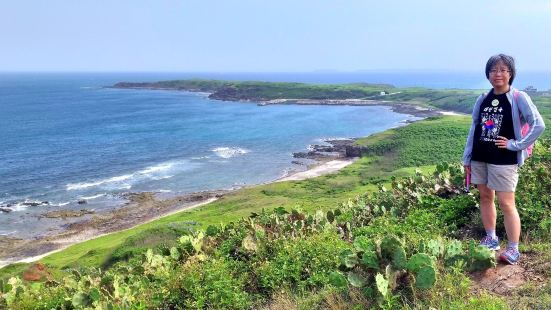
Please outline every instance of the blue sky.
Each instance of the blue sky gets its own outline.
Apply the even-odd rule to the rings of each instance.
[[[519,69],[531,71],[551,71],[551,1],[501,1],[479,0],[457,1],[388,1],[321,0],[311,1],[289,0],[266,1],[198,0],[181,1],[171,0],[34,0],[0,0],[0,71],[143,71],[210,72],[304,72],[320,70],[355,71],[361,70],[380,71],[390,70],[473,71],[481,69],[490,55],[502,52],[515,55]]]

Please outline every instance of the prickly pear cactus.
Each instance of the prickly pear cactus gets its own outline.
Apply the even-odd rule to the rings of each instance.
[[[329,276],[329,283],[334,286],[339,288],[346,287],[348,283],[347,277],[345,277],[342,273],[338,272],[332,272]]]
[[[198,253],[201,252],[204,240],[204,233],[200,231],[191,241],[191,244],[196,252]]]
[[[405,269],[406,267],[407,262],[406,253],[404,248],[400,246],[395,249],[393,253],[391,263],[392,263],[392,267],[396,269]]]
[[[460,240],[451,240],[447,245],[446,247],[445,256],[446,259],[449,259],[459,255],[463,255],[464,253],[463,246]]]
[[[364,236],[360,236],[356,237],[353,243],[354,246],[357,252],[366,252],[371,251],[375,249],[375,246],[373,242],[368,238]]]
[[[87,294],[81,291],[79,291],[73,295],[72,300],[72,305],[75,307],[85,307],[91,304],[91,301]]]
[[[389,284],[388,280],[386,280],[382,274],[378,273],[377,272],[376,279],[376,285],[378,290],[381,294],[381,295],[386,297],[386,296],[388,293],[388,288]]]
[[[445,248],[442,239],[432,239],[427,242],[426,247],[426,253],[437,258],[443,257]]]
[[[415,286],[422,289],[428,289],[432,287],[436,281],[436,269],[432,266],[422,266],[416,274],[415,279]]]
[[[446,266],[451,266],[459,264],[458,266],[464,266],[468,259],[463,248],[461,241],[457,240],[451,240],[446,246],[446,250],[444,258],[444,262]]]
[[[406,265],[407,270],[414,273],[417,273],[422,267],[427,266],[434,266],[434,262],[432,258],[428,254],[422,253],[417,253],[412,256],[408,261]]]
[[[379,269],[379,261],[376,252],[372,251],[368,251],[363,253],[361,260],[361,264],[366,267],[368,268],[375,269]]]
[[[193,238],[193,237],[188,235],[184,235],[179,238],[179,242],[184,245],[189,243],[190,245]]]
[[[355,267],[358,263],[358,257],[356,253],[351,250],[347,249],[343,251],[342,251],[340,255],[341,263],[343,265],[347,267],[347,268],[351,268]]]
[[[349,272],[348,273],[348,280],[350,284],[354,286],[359,288],[363,287],[367,283],[367,279],[365,277],[358,273],[351,271]]]
[[[486,270],[486,269],[495,267],[496,265],[495,253],[487,248],[478,245],[474,245],[474,242],[471,242],[468,256],[469,260],[469,269],[472,271]]]
[[[402,247],[403,249],[403,245],[400,239],[394,235],[386,235],[380,242],[380,249],[381,255],[383,258],[391,260],[393,256],[396,249]]]
[[[181,256],[180,251],[175,247],[171,247],[170,251],[170,255],[174,260],[178,260]]]
[[[386,278],[388,282],[388,285],[391,291],[395,290],[397,288],[398,284],[398,278],[402,273],[404,271],[394,269],[391,265],[387,265],[385,272]]]
[[[327,211],[327,215],[326,216],[327,220],[329,223],[333,223],[334,219],[335,221],[335,216],[333,212],[331,211]]]

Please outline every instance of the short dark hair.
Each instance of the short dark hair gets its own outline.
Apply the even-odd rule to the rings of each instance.
[[[513,85],[512,84],[516,75],[515,61],[513,57],[508,55],[503,54],[499,54],[497,55],[491,56],[487,62],[485,72],[487,78],[489,79],[489,74],[491,69],[500,61],[502,61],[508,68],[510,70],[510,74],[509,85]]]

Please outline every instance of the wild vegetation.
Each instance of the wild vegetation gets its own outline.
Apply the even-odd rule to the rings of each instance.
[[[431,176],[418,171],[412,176],[399,179],[393,178],[389,186],[381,185],[377,191],[350,199],[327,211],[307,212],[279,207],[269,211],[263,210],[234,222],[209,226],[203,230],[190,229],[171,245],[163,244],[115,263],[106,270],[93,267],[67,269],[63,278],[53,278],[46,274],[43,282],[24,283],[19,277],[13,277],[1,283],[3,304],[13,309],[90,308],[120,309],[131,307],[139,308],[246,309],[254,307],[271,307],[285,296],[296,303],[297,308],[309,306],[325,308],[330,299],[339,300],[340,306],[364,308],[440,307],[450,305],[461,307],[503,308],[514,305],[507,299],[482,293],[473,295],[467,289],[454,286],[455,281],[468,288],[468,272],[492,267],[496,264],[493,252],[477,246],[474,241],[462,238],[461,231],[470,226],[477,213],[476,195],[462,193],[462,166],[444,163],[437,165]],[[546,141],[540,145],[534,158],[523,168],[518,203],[525,229],[534,240],[544,240],[551,236],[549,191],[551,187],[551,145]],[[548,283],[536,291],[550,301]]]
[[[496,265],[494,254],[476,246],[481,230],[476,191],[463,192],[463,171],[459,163],[470,120],[467,116],[432,118],[359,140],[363,150],[361,159],[335,174],[307,180],[275,183],[240,190],[216,202],[190,211],[182,212],[136,228],[79,244],[45,258],[39,264],[16,264],[0,269],[0,308],[19,309],[285,309],[426,309],[518,309],[551,307],[551,274],[549,270],[551,226],[551,145],[548,139],[538,143],[535,153],[521,170],[517,202],[523,223],[523,241],[521,250],[530,260],[526,267],[537,276],[512,293],[503,296],[476,284],[472,274]],[[551,113],[551,100],[537,97],[536,102],[549,125]],[[504,238],[504,227],[500,223],[497,233]]]

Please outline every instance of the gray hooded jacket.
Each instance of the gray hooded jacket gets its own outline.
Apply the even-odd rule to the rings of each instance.
[[[515,139],[510,139],[507,144],[507,149],[513,151],[517,151],[517,161],[519,167],[523,165],[524,161],[528,156],[526,149],[529,145],[533,144],[539,136],[543,133],[545,126],[543,119],[529,96],[525,92],[519,91],[511,87],[509,91],[506,95],[512,106],[512,117]],[[488,94],[484,93],[478,97],[472,112],[472,124],[468,136],[463,156],[463,164],[468,167],[471,162],[474,134],[476,126],[480,126],[479,122],[480,106],[487,95]],[[521,134],[522,126],[528,122],[530,129],[529,131],[523,138]],[[516,99],[514,95],[515,90],[519,93]]]

